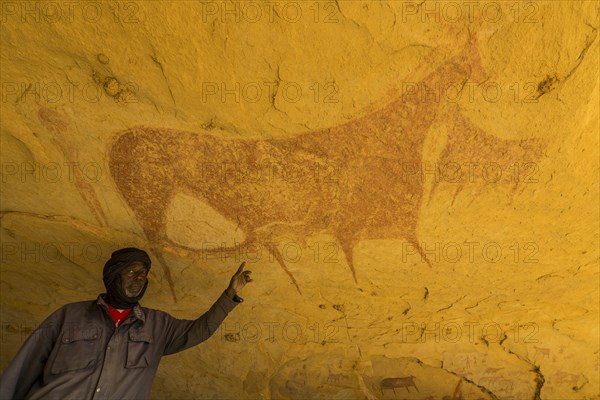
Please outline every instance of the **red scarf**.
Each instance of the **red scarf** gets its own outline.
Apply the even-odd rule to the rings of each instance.
[[[109,313],[115,323],[117,327],[122,323],[129,314],[131,312],[132,308],[127,308],[125,309],[121,312],[117,309],[111,306],[110,304],[106,303],[108,308]]]

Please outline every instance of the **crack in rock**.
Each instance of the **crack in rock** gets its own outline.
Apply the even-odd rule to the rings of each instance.
[[[541,391],[545,382],[545,378],[541,371],[539,366],[534,364],[534,363],[505,347],[503,344],[506,339],[506,335],[499,343],[501,348],[506,351],[506,352],[515,356],[520,360],[532,367],[530,371],[535,373],[536,377],[535,377],[534,381],[536,385],[534,391],[534,395],[533,400],[541,400]]]

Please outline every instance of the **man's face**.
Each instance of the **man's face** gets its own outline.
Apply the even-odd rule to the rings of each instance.
[[[144,264],[140,262],[134,262],[128,266],[120,273],[122,285],[122,289],[126,296],[131,297],[137,297],[145,285],[147,280],[147,274],[148,270]]]

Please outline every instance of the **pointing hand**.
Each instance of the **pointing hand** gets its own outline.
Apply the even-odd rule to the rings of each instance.
[[[251,271],[244,271],[245,261],[241,263],[241,264],[236,272],[231,279],[231,280],[226,292],[236,294],[240,290],[249,282],[254,281],[250,277]]]

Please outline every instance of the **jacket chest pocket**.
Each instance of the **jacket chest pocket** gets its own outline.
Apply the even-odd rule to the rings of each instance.
[[[127,349],[126,368],[144,368],[149,366],[152,360],[152,353],[154,349],[152,345],[153,339],[151,334],[142,332],[130,331],[129,334],[129,339],[127,345]]]
[[[97,327],[90,327],[88,328],[74,328],[63,331],[58,344],[58,348],[51,369],[51,374],[57,374],[93,367],[96,363],[98,358],[100,331]]]

